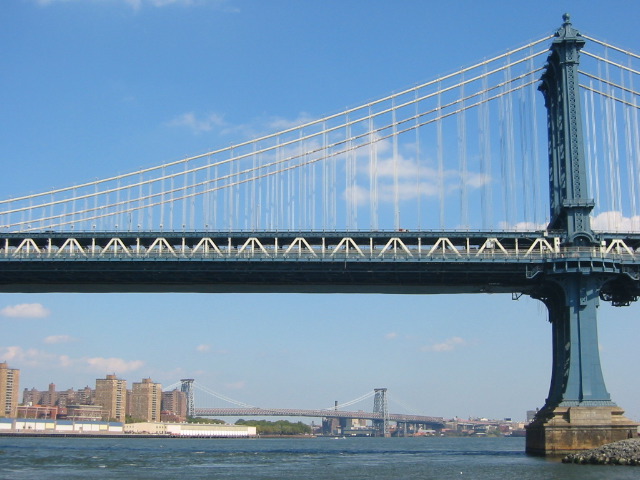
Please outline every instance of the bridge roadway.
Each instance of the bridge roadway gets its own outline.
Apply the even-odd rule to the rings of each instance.
[[[640,234],[600,234],[598,247],[563,247],[561,233],[541,231],[521,232],[408,231],[344,232],[308,232],[40,232],[0,233],[0,292],[302,292],[327,293],[531,293],[544,281],[545,274],[579,272],[586,269],[596,274],[610,275],[628,295],[640,295]]]
[[[324,418],[347,418],[373,420],[383,421],[382,413],[375,413],[359,411],[355,412],[330,410],[276,409],[247,408],[195,408],[195,416],[209,416],[213,417],[224,416],[240,417],[251,416],[303,417]],[[390,413],[388,419],[395,422],[402,423],[422,424],[431,426],[435,429],[443,428],[444,422],[442,417],[421,416],[415,415],[394,414]]]

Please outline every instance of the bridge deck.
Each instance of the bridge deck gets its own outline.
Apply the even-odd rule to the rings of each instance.
[[[293,292],[358,293],[439,293],[528,292],[537,287],[541,272],[568,272],[586,269],[592,272],[613,273],[627,272],[635,284],[640,278],[640,236],[603,236],[599,247],[577,248],[561,247],[560,238],[544,232],[306,232],[162,233],[118,234],[114,232],[90,233],[17,233],[0,235],[0,292]]]
[[[230,416],[234,417],[255,416],[264,416],[293,417],[297,416],[317,418],[349,418],[373,420],[383,420],[382,414],[362,411],[353,412],[349,411],[329,410],[280,409],[242,408],[195,408],[195,416]],[[389,420],[402,423],[404,422],[408,423],[427,424],[439,428],[445,425],[442,417],[422,416],[418,415],[396,414],[389,413]]]

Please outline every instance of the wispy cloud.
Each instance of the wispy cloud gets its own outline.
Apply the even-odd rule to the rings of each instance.
[[[459,337],[453,337],[448,339],[443,342],[429,345],[422,347],[421,350],[425,352],[446,352],[451,351],[457,348],[465,346],[467,343],[463,338]]]
[[[603,212],[595,216],[592,220],[592,228],[597,231],[635,232],[640,231],[640,216],[625,217],[620,211],[608,211],[607,212]]]
[[[89,2],[107,4],[121,4],[129,7],[135,10],[139,10],[145,6],[158,8],[170,6],[180,6],[185,7],[204,6],[228,13],[236,13],[240,11],[238,7],[234,6],[232,0],[33,0],[37,5],[44,6],[48,6],[65,3],[85,3]]]
[[[221,128],[227,126],[223,116],[216,113],[209,113],[199,118],[194,112],[188,112],[180,115],[169,121],[167,125],[171,127],[178,127],[190,129],[195,134],[199,134],[205,132],[209,132],[216,128]]]
[[[8,362],[13,362],[14,364],[24,365],[32,367],[59,367],[68,365],[69,358],[65,355],[55,355],[42,350],[32,348],[26,349],[19,346],[8,346],[6,347],[0,347],[0,358]]]
[[[98,357],[89,358],[85,357],[79,358],[73,358],[65,354],[53,354],[46,351],[33,348],[23,348],[19,346],[9,346],[5,347],[0,347],[0,359],[7,361],[12,363],[12,367],[18,368],[25,366],[44,369],[67,368],[71,368],[101,373],[109,373],[114,372],[122,374],[139,369],[145,364],[140,360],[127,360],[120,358],[112,357],[108,358]],[[65,336],[54,336],[49,338],[60,337],[67,337]]]
[[[77,339],[69,335],[63,334],[59,335],[55,335],[47,336],[43,341],[44,343],[49,344],[55,344],[72,342],[77,340]]]
[[[102,372],[115,372],[120,374],[136,370],[140,368],[144,365],[144,361],[136,360],[128,361],[121,358],[109,357],[111,358],[96,357],[92,358],[86,358],[86,363],[92,370]]]
[[[46,318],[51,312],[42,305],[38,303],[33,303],[29,304],[25,303],[26,304],[19,304],[5,307],[0,311],[0,315],[13,318]]]
[[[231,383],[226,383],[225,385],[226,389],[231,390],[239,390],[244,389],[246,385],[246,381],[239,381]]]
[[[392,340],[398,337],[398,334],[395,332],[390,332],[385,335],[385,339],[390,340]]]
[[[229,353],[229,351],[224,349],[222,349],[214,350],[211,345],[207,344],[201,344],[196,346],[196,351],[202,353],[213,353],[219,355],[223,355]]]

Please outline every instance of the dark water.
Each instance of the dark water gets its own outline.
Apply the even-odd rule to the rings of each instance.
[[[142,439],[19,438],[0,437],[0,479],[232,479],[475,479],[508,480],[581,479],[640,479],[640,467],[570,465],[524,455],[524,438],[405,438],[394,439],[358,438],[339,439],[327,438],[305,439]]]

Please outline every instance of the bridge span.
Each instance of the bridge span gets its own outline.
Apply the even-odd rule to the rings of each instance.
[[[235,417],[256,416],[297,417],[327,418],[350,419],[362,419],[376,421],[384,421],[384,413],[376,413],[360,411],[320,410],[290,409],[235,408],[195,408],[195,416],[202,416],[216,417],[229,416]],[[440,429],[444,427],[444,421],[443,417],[438,417],[389,413],[387,419],[394,422],[399,423],[417,424],[426,425],[434,429]]]

